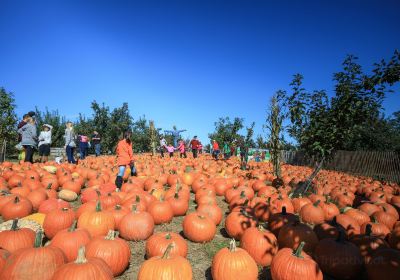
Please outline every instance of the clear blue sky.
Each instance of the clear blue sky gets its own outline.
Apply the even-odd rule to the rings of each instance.
[[[112,108],[128,101],[133,118],[143,115],[155,120],[157,127],[168,129],[174,124],[189,131],[184,136],[198,135],[206,143],[207,133],[213,131],[213,124],[219,116],[244,117],[247,124],[256,121],[256,135],[261,133],[269,98],[278,89],[287,88],[293,74],[302,73],[305,77],[305,86],[309,89],[332,89],[332,72],[338,71],[345,55],[351,53],[360,57],[361,64],[368,67],[382,58],[389,58],[395,49],[400,47],[400,1],[251,1],[186,0],[182,1],[34,1],[0,0],[0,85],[15,93],[19,116],[35,107],[55,109],[73,121],[80,112],[90,116],[90,101],[104,102]],[[398,94],[389,96],[384,104],[387,115],[400,109],[400,98]]]

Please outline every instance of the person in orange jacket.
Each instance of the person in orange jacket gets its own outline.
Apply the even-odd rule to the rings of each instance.
[[[117,159],[117,164],[119,168],[119,172],[116,178],[116,179],[115,183],[118,189],[120,189],[122,185],[123,181],[123,177],[125,172],[126,166],[129,165],[131,169],[131,176],[136,176],[136,170],[134,164],[132,145],[131,137],[132,133],[130,131],[126,131],[122,140],[120,140],[118,144],[116,149]]]

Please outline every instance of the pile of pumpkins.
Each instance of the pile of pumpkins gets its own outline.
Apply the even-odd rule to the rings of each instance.
[[[241,170],[238,158],[216,161],[206,154],[196,159],[163,159],[145,154],[136,156],[137,177],[131,177],[127,167],[121,191],[114,184],[117,168],[114,156],[89,157],[78,165],[66,164],[17,163],[3,162],[0,166],[0,214],[3,222],[0,226],[0,279],[111,279],[124,273],[130,263],[131,253],[128,241],[146,241],[146,257],[139,270],[138,279],[192,279],[192,268],[187,258],[188,242],[205,243],[214,239],[219,224],[223,222],[226,233],[231,239],[229,246],[218,251],[212,259],[211,273],[214,280],[258,279],[259,267],[269,267],[273,280],[323,279],[323,273],[335,279],[400,279],[400,188],[398,184],[382,182],[323,169],[313,181],[306,195],[293,197],[294,191],[312,172],[311,168],[282,165],[282,180],[275,180],[270,163],[250,162],[247,170]],[[176,232],[154,232],[155,225],[168,223],[178,216],[183,216],[182,228],[183,236]],[[217,196],[223,197],[229,209],[225,214],[218,203]],[[191,198],[197,204],[196,212],[188,213]]]

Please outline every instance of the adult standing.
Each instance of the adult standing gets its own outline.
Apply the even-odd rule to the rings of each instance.
[[[201,154],[203,153],[203,146],[201,142],[199,140],[198,149],[198,153]]]
[[[79,145],[80,155],[80,159],[82,159],[82,160],[86,158],[89,145],[88,142],[89,141],[88,136],[84,135],[79,135],[78,140],[79,138]]]
[[[224,158],[225,160],[229,159],[230,155],[230,148],[227,142],[225,142],[224,145],[223,150]]]
[[[198,147],[200,143],[198,139],[197,141],[197,136],[194,136],[192,140],[190,141],[190,145],[192,150],[193,156],[193,158],[197,158],[198,148]]]
[[[101,152],[101,145],[100,143],[101,139],[100,134],[96,131],[94,131],[92,137],[92,143],[93,143],[96,156],[96,157],[100,156]]]
[[[248,145],[242,136],[240,143],[240,153],[241,165],[242,169],[246,169],[247,165],[248,157]]]
[[[18,133],[21,134],[21,144],[25,150],[25,157],[24,161],[33,163],[33,156],[37,141],[37,131],[35,123],[36,123],[34,118],[30,117],[29,117],[26,124],[20,128],[18,129]]]
[[[160,152],[162,159],[164,156],[164,152],[167,148],[167,143],[165,138],[163,137],[165,136],[160,136]]]
[[[74,151],[76,147],[76,145],[75,141],[76,137],[73,126],[73,123],[69,121],[69,122],[66,123],[65,136],[64,134],[65,141],[65,145],[67,157],[69,163],[73,163],[75,164],[76,162],[73,155],[74,155]]]
[[[35,112],[31,111],[24,115],[23,114],[23,119],[18,123],[17,128],[18,129],[22,128],[22,127],[28,123],[29,118],[33,118],[35,116]],[[20,151],[18,157],[21,161],[24,157],[25,159],[25,150],[21,143],[22,139],[22,134],[20,133],[18,133],[18,145],[15,147]]]
[[[213,140],[213,142],[212,146],[213,150],[212,154],[215,160],[218,160],[218,158],[220,151],[218,142],[215,140]]]
[[[52,130],[52,126],[48,124],[43,124],[43,130],[40,132],[39,137],[39,141],[38,145],[39,149],[39,156],[41,157],[40,161],[42,162],[46,162],[48,161],[48,157],[50,153],[51,140]]]

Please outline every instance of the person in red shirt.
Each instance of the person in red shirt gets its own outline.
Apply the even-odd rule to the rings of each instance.
[[[198,147],[200,143],[198,139],[197,141],[197,136],[194,136],[192,140],[191,139],[190,144],[192,151],[194,159],[195,158],[197,158],[198,148]]]
[[[220,151],[218,142],[215,140],[213,140],[213,145],[212,143],[213,150],[212,154],[215,160],[218,160],[218,158]]]
[[[131,138],[132,132],[128,131],[123,134],[124,135],[123,139],[119,141],[119,142],[116,149],[117,159],[117,164],[119,168],[119,172],[116,178],[116,179],[115,183],[118,189],[120,189],[122,185],[123,181],[123,177],[125,172],[126,166],[129,165],[131,169],[131,176],[136,176],[136,170],[134,165],[133,152]]]
[[[203,153],[203,146],[201,142],[199,140],[198,149],[198,153],[201,154]]]

